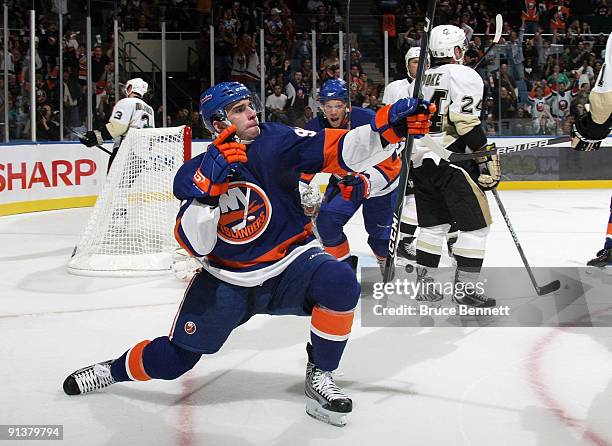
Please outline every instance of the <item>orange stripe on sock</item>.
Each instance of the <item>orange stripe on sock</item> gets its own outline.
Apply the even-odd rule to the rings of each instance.
[[[311,324],[318,332],[336,337],[348,337],[351,331],[354,315],[354,309],[346,312],[336,312],[317,305],[312,311]]]
[[[612,235],[612,223],[608,223],[607,229],[607,233],[608,235]]]
[[[335,246],[324,246],[325,251],[340,260],[348,257],[350,253],[350,247],[347,239],[339,245]]]
[[[144,348],[152,341],[144,340],[139,343],[130,350],[128,360],[128,365],[130,374],[135,380],[142,381],[146,381],[152,379],[146,372],[143,365],[142,355]]]

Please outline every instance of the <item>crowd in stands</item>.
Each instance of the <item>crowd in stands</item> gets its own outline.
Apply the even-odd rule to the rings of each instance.
[[[325,80],[340,77],[340,56],[348,75],[351,103],[375,110],[380,108],[384,85],[371,80],[363,68],[365,61],[381,62],[382,47],[379,54],[362,54],[359,44],[359,32],[354,34],[348,67],[346,54],[339,54],[338,31],[344,30],[344,10],[338,0],[269,0],[253,4],[244,1],[178,0],[135,0],[91,1],[97,12],[93,18],[94,37],[92,42],[93,120],[95,128],[107,121],[116,100],[113,45],[113,20],[117,7],[120,31],[155,32],[160,31],[160,16],[166,20],[166,31],[193,32],[198,60],[189,79],[194,81],[193,97],[179,104],[168,104],[167,125],[189,124],[194,127],[194,137],[209,137],[198,118],[197,93],[210,85],[210,24],[214,29],[214,81],[233,80],[242,82],[255,92],[260,92],[260,29],[264,29],[265,63],[265,97],[261,98],[267,120],[302,125],[319,111],[315,92]],[[476,69],[484,80],[483,121],[489,135],[532,134],[554,135],[567,132],[576,116],[585,111],[589,92],[601,68],[603,53],[612,20],[606,0],[524,0],[520,7],[508,0],[441,0],[437,6],[436,23],[454,24],[463,28],[469,41],[465,63],[474,66],[491,44],[495,26],[494,16],[501,10],[504,18],[504,36]],[[37,140],[57,140],[63,129],[59,122],[59,102],[63,102],[65,126],[84,132],[87,113],[87,72],[84,17],[87,13],[85,0],[67,2],[60,0],[36,0],[36,76]],[[8,97],[4,97],[4,79],[0,75],[0,121],[4,116],[4,107],[8,107],[10,139],[28,139],[30,134],[29,15],[30,2],[9,0]],[[420,44],[426,0],[405,0],[400,2],[382,1],[371,11],[379,20],[378,32],[389,29],[392,62],[391,79],[405,77],[404,53],[411,47]],[[156,124],[164,125],[159,89],[153,89],[149,102],[157,111]],[[316,30],[316,63],[313,68],[311,30]],[[63,36],[58,33],[58,15],[63,14]],[[0,54],[0,69],[5,70],[3,50]],[[63,73],[59,72],[60,47],[63,60]],[[63,98],[59,93],[59,84],[63,82]],[[64,131],[66,140],[75,136]]]
[[[436,21],[455,25],[463,28],[470,45],[464,62],[473,67],[490,47],[495,30],[495,15],[501,11],[503,16],[503,33],[499,44],[492,49],[477,69],[485,84],[483,111],[483,119],[489,135],[567,134],[576,116],[585,112],[589,92],[601,68],[607,38],[612,28],[612,19],[607,0],[523,0],[519,6],[505,1],[490,1],[442,0],[436,8]],[[411,0],[383,11],[393,15],[397,24],[396,67],[403,68],[403,55],[411,47],[419,44],[423,26],[421,14],[425,6],[422,2]]]

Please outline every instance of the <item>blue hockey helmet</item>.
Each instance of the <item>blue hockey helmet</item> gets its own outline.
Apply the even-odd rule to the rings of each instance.
[[[347,84],[344,80],[340,79],[330,79],[323,84],[320,90],[319,95],[319,101],[323,103],[330,100],[340,100],[346,102],[348,99],[348,88]]]
[[[203,122],[206,128],[213,133],[217,133],[212,123],[215,121],[226,121],[227,117],[226,110],[229,105],[244,99],[249,99],[253,102],[251,106],[256,113],[260,112],[259,102],[256,96],[255,97],[246,86],[238,82],[222,82],[209,88],[202,93],[199,100],[201,114]]]

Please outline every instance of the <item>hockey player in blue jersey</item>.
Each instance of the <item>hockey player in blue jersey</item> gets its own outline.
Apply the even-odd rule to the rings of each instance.
[[[357,262],[357,256],[350,256],[350,246],[343,229],[349,220],[361,206],[369,244],[380,265],[384,264],[388,248],[394,208],[396,200],[398,179],[402,162],[394,152],[386,160],[358,174],[334,175],[330,177],[322,204],[316,220],[316,227],[321,241],[326,251],[340,260],[346,260],[355,270]],[[376,115],[373,111],[359,107],[352,106],[349,111],[348,96],[348,88],[346,82],[340,79],[330,79],[322,85],[318,99],[324,112],[306,123],[305,129],[316,131],[326,128],[337,129],[347,129],[369,124]],[[302,182],[310,181],[311,176],[302,175]]]
[[[276,123],[259,124],[252,94],[243,84],[226,81],[206,90],[199,99],[203,122],[217,137],[204,153],[185,163],[175,177],[174,192],[181,203],[175,229],[176,240],[192,255],[201,259],[203,267],[193,278],[178,309],[169,335],[139,342],[116,359],[95,364],[73,372],[64,380],[63,389],[69,395],[85,394],[121,381],[144,381],[152,379],[176,379],[192,368],[203,355],[217,352],[233,330],[256,314],[281,314],[309,315],[311,319],[305,386],[307,414],[331,424],[343,426],[353,402],[334,382],[331,372],[337,368],[349,336],[361,287],[349,266],[324,252],[314,238],[310,221],[302,211],[297,185],[300,172],[361,172],[389,157],[387,142],[394,142],[408,133],[422,134],[428,131],[429,115],[419,112],[427,102],[414,99],[404,99],[382,110],[370,124],[350,131],[327,129],[317,133]]]

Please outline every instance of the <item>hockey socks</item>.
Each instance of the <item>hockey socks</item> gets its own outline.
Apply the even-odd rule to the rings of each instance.
[[[311,283],[311,293],[313,301],[316,302],[311,314],[311,339],[314,363],[320,370],[331,371],[337,368],[351,331],[354,315],[354,311],[360,295],[360,286],[350,268],[344,262],[325,262],[317,270]]]
[[[421,228],[417,241],[416,252],[417,263],[420,265],[432,268],[436,268],[438,267],[442,251],[442,247],[447,233],[450,227],[449,223],[436,226]]]
[[[325,251],[329,254],[335,257],[339,260],[343,260],[347,259],[350,255],[350,247],[345,235],[342,233],[342,239],[338,244],[328,245],[325,239],[323,242]]]
[[[400,226],[400,231],[402,235],[403,236],[407,236],[414,237],[417,227],[416,225],[410,224],[401,221]]]
[[[175,379],[187,372],[197,363],[202,355],[182,348],[170,342],[167,336],[157,338],[152,341],[142,341],[127,351],[112,363],[111,373],[115,381],[144,381],[152,379],[159,379],[170,380]]]
[[[313,360],[315,365],[322,370],[327,371],[334,371],[338,366],[351,331],[354,314],[354,310],[342,312],[337,312],[317,305],[313,310],[311,320],[311,341],[313,349]]]

